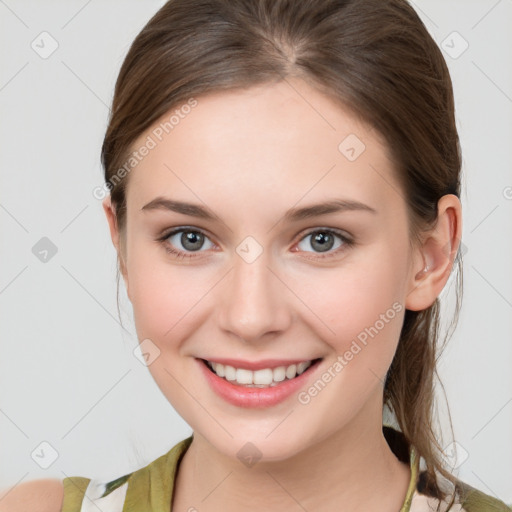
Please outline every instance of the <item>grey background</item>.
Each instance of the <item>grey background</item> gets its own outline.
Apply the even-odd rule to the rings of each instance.
[[[0,248],[0,488],[36,478],[76,476],[113,478],[136,469],[158,457],[192,432],[190,428],[173,410],[133,351],[137,344],[129,300],[121,286],[123,329],[118,322],[115,295],[115,254],[99,199],[93,198],[92,189],[103,184],[99,153],[116,75],[130,42],[163,1],[108,0],[54,1],[0,0],[0,221],[2,237]],[[444,53],[454,81],[458,124],[464,158],[462,195],[465,293],[460,321],[439,368],[452,414],[457,449],[459,478],[512,504],[512,241],[512,32],[512,0],[417,0],[413,4]],[[58,251],[41,260],[36,251],[48,247],[47,237]],[[454,298],[451,278],[443,293],[448,309]],[[48,52],[54,39],[59,44],[54,53],[43,58],[32,47]],[[454,453],[447,437],[447,458]],[[52,36],[39,36],[45,30]]]

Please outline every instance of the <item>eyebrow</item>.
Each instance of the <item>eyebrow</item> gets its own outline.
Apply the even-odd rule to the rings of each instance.
[[[332,213],[351,211],[362,211],[377,214],[377,210],[365,204],[358,201],[343,199],[333,199],[325,202],[305,207],[297,208],[292,208],[285,213],[283,220],[289,222],[295,222],[306,219]],[[170,211],[204,219],[221,221],[222,220],[208,208],[195,204],[174,200],[159,196],[151,201],[141,208],[141,211],[161,210]]]

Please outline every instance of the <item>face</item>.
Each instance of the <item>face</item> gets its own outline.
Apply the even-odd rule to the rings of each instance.
[[[160,353],[148,368],[164,395],[191,427],[224,454],[233,457],[246,442],[252,442],[267,460],[283,460],[323,439],[371,424],[381,425],[383,380],[395,353],[411,286],[414,255],[410,247],[406,206],[385,145],[377,133],[307,83],[298,80],[237,91],[215,93],[196,98],[197,104],[181,115],[166,135],[157,122],[132,147],[139,148],[151,138],[156,143],[130,172],[127,193],[126,249],[123,253],[125,283],[133,306],[137,337]],[[243,369],[244,363],[264,362],[274,378],[279,379],[274,367],[321,359],[296,378],[268,388],[243,388],[213,375],[202,360],[219,361],[230,358]],[[194,204],[196,208],[169,208],[171,201]],[[310,208],[333,203],[334,208]],[[241,380],[249,373],[237,372]]]

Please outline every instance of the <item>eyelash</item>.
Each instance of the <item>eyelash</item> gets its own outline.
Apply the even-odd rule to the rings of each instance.
[[[325,254],[315,253],[319,255],[312,258],[308,256],[309,259],[324,259],[336,256],[341,252],[350,248],[355,245],[355,242],[339,231],[332,228],[317,228],[306,233],[299,239],[297,243],[309,236],[316,233],[325,233],[332,234],[340,238],[344,245],[333,251],[330,251]],[[171,254],[178,259],[182,259],[198,257],[196,253],[204,251],[186,252],[175,249],[167,241],[168,238],[177,233],[190,231],[188,232],[200,233],[209,239],[208,235],[199,229],[188,227],[182,227],[166,233],[157,239],[164,247],[167,253]]]

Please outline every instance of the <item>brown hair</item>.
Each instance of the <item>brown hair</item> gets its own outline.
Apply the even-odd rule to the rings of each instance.
[[[102,160],[122,240],[126,219],[126,188],[129,176],[112,187],[113,179],[128,157],[133,143],[142,133],[173,108],[205,93],[275,82],[294,76],[307,81],[375,128],[386,139],[408,209],[411,245],[419,242],[422,231],[437,222],[437,202],[445,193],[460,196],[461,155],[455,122],[452,84],[445,61],[437,45],[412,7],[404,0],[170,0],[159,10],[136,37],[124,61],[116,83],[112,112],[102,148]],[[440,446],[434,427],[436,361],[457,323],[462,293],[462,263],[460,249],[455,260],[458,264],[456,311],[444,342],[439,344],[439,299],[423,312],[407,310],[397,350],[385,382],[384,403],[390,407],[404,436],[425,461],[427,485],[443,498],[447,496],[437,483],[436,472],[454,482],[452,475],[443,467]]]

